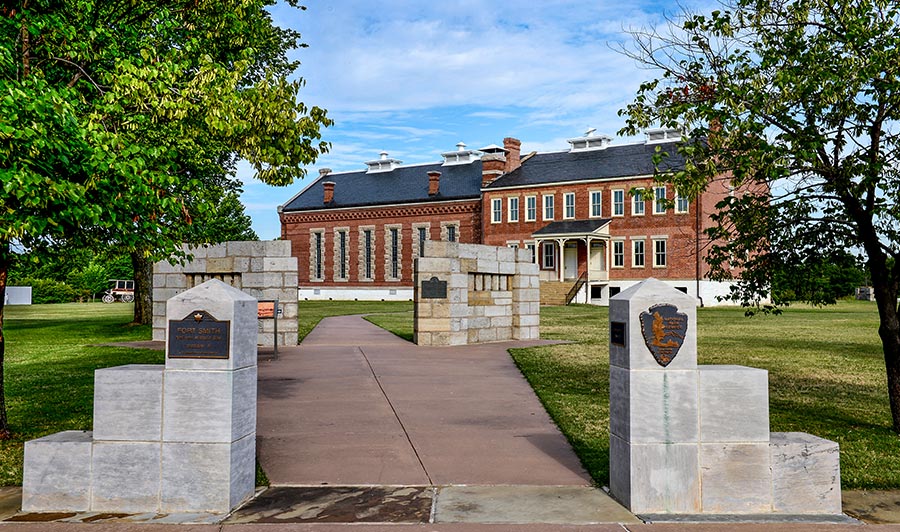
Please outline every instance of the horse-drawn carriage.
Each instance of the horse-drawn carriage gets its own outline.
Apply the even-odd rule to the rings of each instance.
[[[128,303],[134,301],[134,280],[109,280],[110,287],[101,298],[104,303],[112,303],[118,300]]]

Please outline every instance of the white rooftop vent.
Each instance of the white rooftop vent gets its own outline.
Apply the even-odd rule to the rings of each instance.
[[[571,145],[570,152],[584,151],[605,149],[612,141],[612,137],[604,134],[595,135],[596,128],[589,128],[583,137],[567,139],[567,142]]]
[[[509,151],[505,148],[494,144],[490,144],[490,145],[480,148],[478,151],[489,154],[498,153],[506,153]]]
[[[444,160],[442,166],[458,165],[471,163],[479,158],[477,150],[466,150],[466,143],[460,142],[456,144],[457,150],[455,151],[445,152],[441,154]]]
[[[388,157],[388,152],[382,151],[379,159],[373,161],[369,161],[365,163],[368,166],[367,173],[389,172],[398,167],[402,164],[402,161]]]
[[[649,129],[645,131],[646,138],[646,143],[649,144],[674,141],[682,138],[682,134],[680,130],[675,128],[657,128],[655,129]]]

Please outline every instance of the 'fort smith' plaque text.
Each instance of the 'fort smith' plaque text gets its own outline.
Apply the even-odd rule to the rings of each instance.
[[[207,312],[198,310],[191,313],[182,320],[170,320],[168,336],[168,358],[189,358],[228,359],[230,355],[229,346],[230,322],[217,320]]]

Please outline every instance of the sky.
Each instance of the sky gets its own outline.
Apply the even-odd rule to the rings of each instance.
[[[254,180],[249,165],[239,165],[238,176],[244,183],[242,201],[260,239],[274,239],[281,233],[276,209],[316,179],[319,168],[330,168],[333,172],[362,170],[383,151],[407,164],[441,161],[440,153],[454,150],[460,141],[473,150],[492,144],[502,145],[504,136],[522,140],[522,153],[567,150],[566,139],[582,136],[589,127],[614,137],[616,144],[644,139],[615,137],[625,123],[616,113],[632,101],[641,82],[656,77],[654,72],[642,69],[619,50],[631,42],[625,30],[664,26],[666,17],[680,13],[683,8],[711,12],[716,0],[651,1],[475,0],[414,1],[408,0],[307,0],[305,11],[280,4],[271,9],[275,24],[299,31],[308,47],[295,50],[289,55],[302,63],[295,74],[306,82],[299,96],[306,105],[324,107],[336,124],[322,130],[323,140],[331,142],[331,150],[307,169],[308,176],[287,187],[271,187]]]

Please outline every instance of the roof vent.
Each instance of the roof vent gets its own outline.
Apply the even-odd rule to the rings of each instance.
[[[596,128],[589,128],[583,137],[567,139],[567,142],[571,145],[570,152],[573,152],[604,149],[612,142],[612,137],[604,134],[596,135],[595,136]]]
[[[388,152],[382,151],[379,159],[373,161],[369,161],[365,163],[368,166],[367,173],[389,172],[398,167],[399,167],[402,161],[388,157]]]
[[[456,144],[457,150],[443,153],[441,154],[444,160],[442,166],[458,165],[471,163],[479,158],[477,150],[466,150],[466,143],[460,142]]]
[[[645,131],[646,138],[646,143],[649,144],[674,141],[682,139],[682,134],[680,130],[676,128],[657,128],[655,129],[649,129]]]

